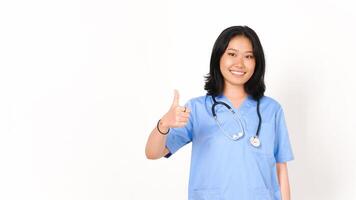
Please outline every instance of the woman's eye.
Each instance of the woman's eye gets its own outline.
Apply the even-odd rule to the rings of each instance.
[[[234,53],[228,53],[228,55],[233,56],[237,55]]]
[[[253,59],[255,57],[252,55],[246,55],[245,57],[249,59]]]

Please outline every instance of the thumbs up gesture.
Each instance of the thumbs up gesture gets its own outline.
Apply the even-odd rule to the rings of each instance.
[[[179,94],[177,90],[174,90],[174,97],[173,102],[169,110],[161,119],[160,128],[162,128],[164,130],[168,130],[169,128],[182,127],[186,125],[189,119],[189,115],[191,111],[188,107],[180,106],[179,105]]]

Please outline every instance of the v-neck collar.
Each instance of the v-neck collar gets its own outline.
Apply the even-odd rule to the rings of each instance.
[[[221,94],[216,97],[217,102],[218,101],[222,101],[228,104],[232,109],[241,113],[245,111],[244,110],[250,107],[251,106],[253,106],[255,101],[252,96],[248,94],[241,103],[238,108],[234,107],[232,103],[225,95]]]

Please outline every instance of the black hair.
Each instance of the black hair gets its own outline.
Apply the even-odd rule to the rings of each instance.
[[[216,40],[212,50],[211,58],[210,63],[210,71],[205,77],[205,84],[204,88],[207,92],[207,95],[211,95],[216,96],[220,95],[223,91],[224,87],[224,79],[221,73],[220,68],[220,60],[226,49],[231,39],[236,36],[243,36],[249,39],[252,45],[253,49],[253,54],[255,58],[255,69],[253,74],[251,77],[244,85],[245,92],[250,95],[256,100],[257,100],[264,96],[265,88],[264,78],[265,70],[265,59],[263,49],[259,39],[255,31],[247,26],[233,26],[226,29],[220,34]]]

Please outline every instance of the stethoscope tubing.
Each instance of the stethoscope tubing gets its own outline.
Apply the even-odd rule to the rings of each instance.
[[[245,132],[244,127],[241,120],[241,117],[238,112],[236,112],[226,103],[222,101],[216,101],[215,96],[212,95],[213,102],[214,102],[211,109],[212,111],[213,116],[219,127],[225,135],[234,140],[236,140],[240,138],[244,135]],[[220,104],[226,107],[233,115],[233,119],[238,122],[238,123],[242,130],[242,134],[241,132],[236,136],[235,134],[234,137],[229,136],[231,135],[226,134],[219,121],[217,117],[217,115],[215,111],[215,107]],[[257,102],[257,106],[256,109],[259,121],[257,130],[255,134],[255,135],[250,138],[250,142],[253,146],[258,147],[260,146],[259,134],[262,122],[262,119],[260,111],[260,101],[258,98]],[[236,114],[238,118],[238,120],[236,120],[235,115]]]

